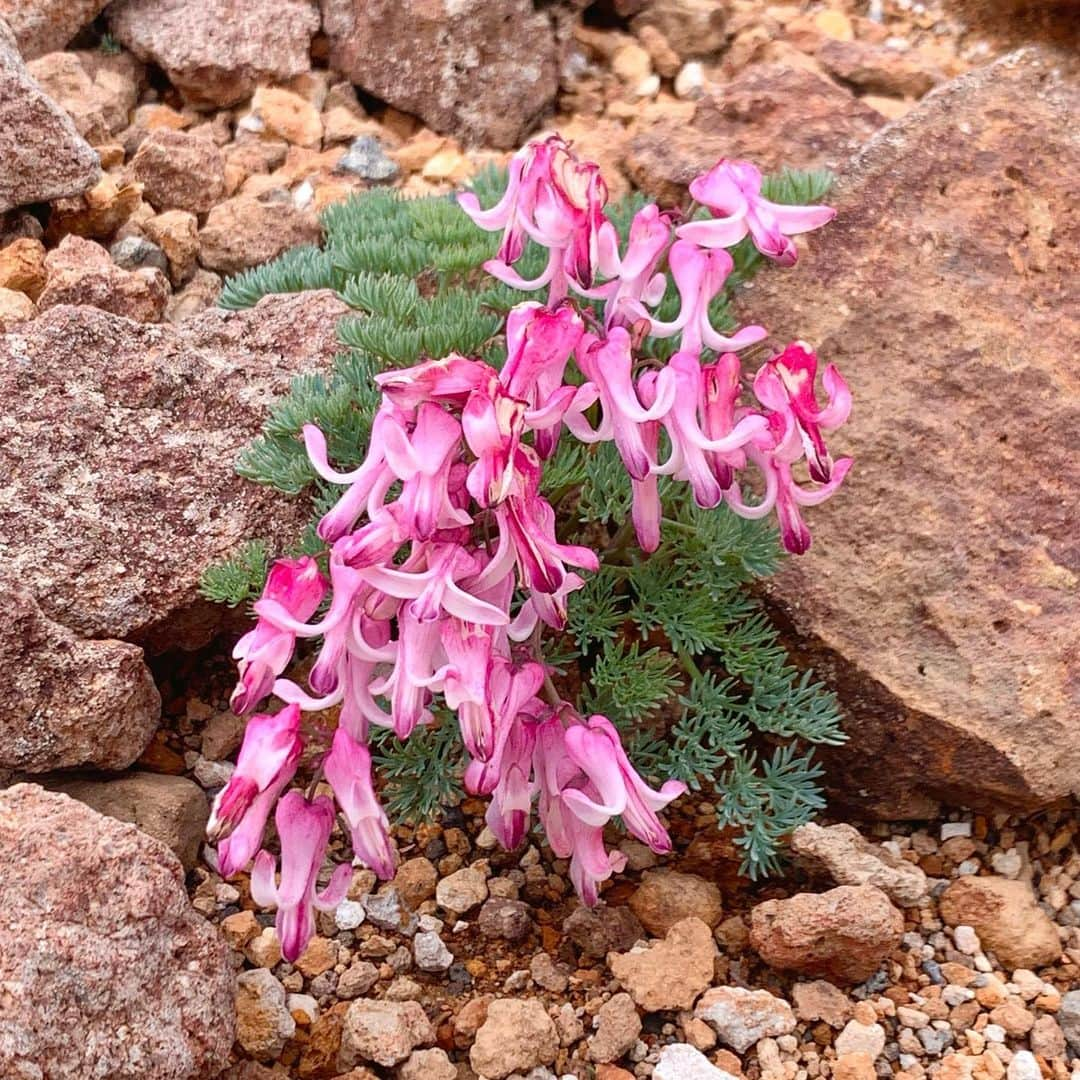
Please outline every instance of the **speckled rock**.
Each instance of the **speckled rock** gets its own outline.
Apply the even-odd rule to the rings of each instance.
[[[164,70],[170,82],[195,104],[207,106],[231,106],[250,96],[258,83],[282,81],[310,70],[309,45],[319,25],[318,12],[305,0],[246,0],[242,5],[230,0],[114,0],[108,11],[110,29],[117,39],[144,61],[152,61]]]
[[[736,1080],[731,1074],[712,1064],[700,1051],[685,1043],[674,1043],[663,1048],[652,1074],[654,1080]]]
[[[1080,495],[1080,458],[1061,459],[1057,434],[1080,426],[1074,366],[1066,360],[1080,334],[1073,253],[1080,241],[1073,190],[1080,163],[1072,122],[1080,106],[1080,86],[1062,54],[1033,47],[1011,54],[933,91],[839,171],[836,221],[809,239],[807,256],[793,274],[758,278],[739,315],[767,325],[780,343],[798,337],[814,343],[823,361],[835,362],[853,388],[857,403],[849,423],[829,441],[834,453],[854,456],[856,464],[838,497],[812,512],[814,547],[806,559],[789,560],[769,585],[774,601],[790,618],[804,659],[840,693],[849,740],[841,751],[826,751],[838,792],[886,816],[907,812],[910,792],[977,807],[1034,809],[1077,790],[1080,780],[1080,722],[1074,664],[1080,573],[1080,538],[1068,509]]]
[[[415,1048],[429,1045],[435,1041],[435,1031],[420,1004],[414,1001],[401,1002],[361,1000],[351,1003],[345,1015],[341,1038],[340,1064],[346,1068],[366,1061],[388,1067],[406,1060]]]
[[[0,17],[0,214],[14,207],[78,194],[92,186],[101,174],[98,157],[78,132],[72,120],[43,91],[28,73],[11,32]]]
[[[247,1053],[260,1060],[274,1060],[279,1056],[287,1041],[295,1034],[296,1024],[287,1006],[285,989],[279,980],[267,969],[258,968],[242,972],[236,979],[237,1040]]]
[[[112,1080],[188,1080],[218,1073],[227,1063],[234,1037],[233,974],[224,940],[189,906],[180,863],[163,845],[132,827],[101,815],[69,797],[23,783],[0,792],[0,847],[5,853],[5,871],[0,877],[0,902],[6,915],[0,924],[0,981],[6,993],[0,1032],[0,1075],[29,1077],[46,1061],[51,1075],[76,1077],[107,1076]]]
[[[513,149],[554,100],[558,83],[556,45],[551,19],[525,0],[321,0],[324,30],[330,42],[330,66],[345,73],[353,83],[402,110],[419,116],[432,128],[484,144]]]
[[[94,20],[107,4],[109,0],[0,0],[0,20],[6,21],[14,35],[21,53],[28,60],[65,47],[80,30]]]
[[[796,1018],[789,1004],[765,990],[748,990],[742,987],[724,986],[711,989],[702,995],[694,1010],[695,1018],[703,1020],[713,1028],[721,1042],[741,1054],[763,1038],[780,1036],[795,1031]]]
[[[309,208],[297,208],[288,196],[280,197],[280,193],[270,192],[263,197],[239,195],[219,203],[209,213],[199,235],[200,252],[199,257],[202,266],[224,275],[231,275],[274,258],[286,250],[299,245],[319,243],[321,231],[316,214]]]
[[[223,157],[217,146],[208,138],[183,131],[161,129],[150,132],[143,140],[129,166],[130,176],[143,184],[145,199],[158,211],[181,210],[196,214],[205,214],[221,201],[226,189]]]
[[[549,1064],[554,1061],[559,1045],[556,1029],[543,1004],[535,999],[503,999],[493,1000],[488,1007],[486,1018],[478,1030],[469,1055],[469,1061],[474,1071],[493,1080],[500,1080],[516,1072],[525,1073],[536,1066]]]
[[[821,894],[801,893],[785,899],[770,900],[754,906],[749,941],[765,962],[772,967],[825,978],[835,983],[861,983],[874,974],[891,951],[899,944],[904,928],[903,916],[882,890],[870,885],[842,886]]]
[[[637,948],[625,953],[611,953],[607,962],[613,974],[631,994],[636,1004],[647,1011],[690,1008],[699,994],[711,983],[713,977],[715,948],[710,927],[699,919],[692,917],[675,924],[662,941],[655,941],[643,948]]]
[[[8,605],[14,635],[4,635],[4,650],[21,661],[0,667],[0,701],[16,705],[0,711],[0,766],[40,771],[87,762],[121,769],[141,753],[160,714],[158,697],[130,642],[153,649],[200,646],[223,627],[224,612],[198,597],[200,572],[254,534],[284,542],[301,522],[303,512],[233,474],[234,455],[259,430],[267,406],[296,373],[326,367],[337,349],[333,325],[346,307],[328,292],[269,298],[250,312],[208,312],[177,327],[141,325],[92,308],[55,307],[0,338],[0,397],[9,421],[0,457],[8,482],[0,493],[0,560],[26,595],[21,607]],[[155,506],[154,529],[146,529],[146,505]]]
[[[632,998],[626,992],[614,995],[600,1007],[596,1015],[597,1025],[596,1032],[588,1040],[588,1058],[595,1063],[608,1063],[617,1061],[633,1047],[642,1029],[642,1024]]]
[[[657,936],[663,936],[676,923],[687,917],[697,917],[713,928],[720,922],[723,914],[720,890],[715,884],[697,875],[668,870],[645,872],[640,884],[627,903],[647,931]]]
[[[646,935],[641,922],[628,906],[610,906],[601,902],[596,908],[576,907],[564,921],[562,930],[584,955],[598,959],[606,957],[609,952],[625,952]]]

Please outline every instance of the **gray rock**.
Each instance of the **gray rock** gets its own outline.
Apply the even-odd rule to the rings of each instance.
[[[642,1028],[642,1023],[632,999],[628,993],[618,993],[611,997],[597,1012],[597,1031],[588,1041],[589,1059],[597,1064],[615,1062],[629,1052],[637,1040]]]
[[[699,1000],[694,1010],[694,1016],[706,1022],[713,1028],[721,1042],[741,1054],[764,1038],[788,1034],[796,1028],[796,1018],[789,1004],[765,990],[753,990],[732,986],[709,989]]]
[[[428,972],[440,973],[448,970],[454,960],[453,955],[437,933],[433,931],[424,931],[416,934],[413,941],[413,957],[418,968],[423,971]]]
[[[388,157],[378,139],[370,135],[362,135],[356,137],[335,167],[336,171],[347,172],[374,182],[383,182],[392,180],[400,174],[400,167],[395,161]]]
[[[594,908],[577,907],[563,922],[563,931],[584,955],[598,959],[605,958],[608,952],[626,952],[638,941],[646,935],[640,921],[630,908],[623,906],[609,906],[601,902]]]
[[[285,988],[269,969],[262,968],[241,972],[236,982],[237,1040],[247,1053],[258,1060],[272,1060],[279,1056],[286,1043],[295,1034],[296,1024],[288,1008]]]
[[[155,267],[165,273],[169,270],[168,258],[159,246],[141,236],[130,236],[114,242],[109,250],[113,261],[123,269],[132,270],[144,267]]]
[[[530,906],[522,901],[495,897],[487,900],[482,906],[477,922],[480,931],[486,938],[501,939],[514,942],[523,940],[528,934],[533,925]]]
[[[1057,1020],[1071,1050],[1076,1056],[1080,1057],[1080,990],[1073,990],[1063,996],[1060,1005],[1057,1015]]]

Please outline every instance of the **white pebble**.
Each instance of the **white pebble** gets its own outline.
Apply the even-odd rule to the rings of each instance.
[[[1041,1080],[1041,1071],[1038,1063],[1033,1053],[1027,1050],[1021,1050],[1015,1052],[1007,1070],[1007,1080]]]
[[[962,924],[955,927],[953,933],[955,945],[958,951],[969,956],[975,956],[981,949],[981,943],[974,929],[969,925]]]
[[[942,824],[940,832],[940,840],[943,842],[955,837],[970,837],[972,833],[972,826],[970,822],[949,822]]]
[[[365,909],[361,902],[347,899],[341,901],[335,911],[335,925],[342,931],[357,929],[365,920]]]
[[[654,73],[648,76],[637,85],[634,90],[634,96],[640,99],[656,97],[661,87],[661,83],[660,76]]]
[[[681,99],[691,99],[700,97],[704,89],[705,81],[705,74],[703,65],[697,61],[692,61],[683,65],[677,74],[674,81],[675,95]]]
[[[988,1042],[999,1043],[1004,1043],[1006,1038],[1006,1032],[1002,1026],[995,1024],[989,1024],[983,1029],[982,1033]]]
[[[306,994],[292,993],[287,996],[286,1007],[295,1020],[299,1019],[297,1016],[298,1012],[307,1026],[311,1026],[318,1019],[319,1007],[314,997]]]
[[[957,876],[971,876],[977,874],[980,865],[977,859],[967,859],[958,865],[957,870]]]
[[[974,956],[974,962],[976,970],[983,973],[991,973],[993,970],[993,966],[985,955],[981,951]]]

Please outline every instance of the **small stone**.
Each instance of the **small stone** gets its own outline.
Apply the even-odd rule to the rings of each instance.
[[[316,215],[312,210],[295,207],[291,200],[279,201],[269,196],[265,199],[244,195],[239,195],[214,205],[199,234],[200,251],[199,260],[205,268],[227,275],[269,261],[289,248],[304,244],[318,244],[322,233]]]
[[[446,910],[462,916],[487,899],[488,894],[487,879],[483,872],[472,867],[464,867],[438,882],[435,895],[437,903]]]
[[[286,1006],[297,1025],[305,1027],[311,1027],[319,1017],[319,1008],[316,999],[308,994],[292,993],[287,995]]]
[[[834,9],[826,9],[816,13],[813,18],[814,26],[827,37],[841,41],[852,41],[855,36],[853,27],[850,19],[844,12]]]
[[[25,293],[6,288],[0,287],[0,331],[4,331],[18,323],[33,318],[36,309],[33,301]]]
[[[435,1031],[420,1004],[414,1001],[399,1002],[359,1000],[351,1003],[345,1015],[340,1048],[340,1064],[346,1068],[368,1061],[388,1067],[406,1060],[416,1047],[432,1044],[435,1040]]]
[[[629,899],[629,906],[648,932],[661,937],[676,923],[688,917],[695,917],[714,928],[722,918],[722,897],[716,885],[696,875],[664,870],[643,873],[641,884]]]
[[[161,248],[156,244],[142,237],[130,236],[116,242],[109,249],[110,255],[115,263],[123,269],[130,270],[153,266],[167,274],[169,267],[168,260]]]
[[[619,993],[610,998],[598,1011],[596,1017],[597,1023],[596,1032],[588,1041],[589,1059],[595,1063],[606,1063],[615,1062],[629,1052],[639,1037],[642,1027],[641,1020],[629,994]]]
[[[253,911],[241,911],[225,917],[220,924],[221,932],[232,948],[241,949],[256,936],[260,933],[261,929]]]
[[[796,1015],[799,1020],[807,1022],[821,1021],[836,1029],[842,1028],[852,1016],[852,1005],[848,997],[834,985],[824,980],[796,983],[792,989]]]
[[[1032,1052],[1049,1060],[1063,1058],[1066,1052],[1066,1040],[1062,1029],[1055,1017],[1048,1015],[1043,1015],[1038,1018],[1031,1030],[1029,1040]]]
[[[704,1054],[688,1044],[673,1043],[663,1047],[652,1074],[653,1080],[734,1080],[731,1074],[711,1064]]]
[[[160,129],[147,134],[129,166],[132,178],[142,183],[144,197],[159,211],[178,209],[201,215],[210,211],[225,194],[224,159],[212,140],[182,131]]]
[[[835,982],[860,983],[873,975],[890,952],[899,945],[904,929],[903,916],[892,904],[886,894],[875,886],[839,886],[823,894],[802,893],[786,899],[765,901],[752,910],[751,943],[767,964],[778,969],[825,977]]]
[[[379,976],[378,967],[367,961],[359,960],[352,963],[339,977],[336,989],[337,995],[344,1000],[352,1000],[368,992],[378,980]]]
[[[281,959],[281,946],[275,927],[266,927],[244,947],[244,956],[257,967],[269,969],[277,965]]]
[[[488,938],[517,942],[527,937],[533,925],[529,906],[523,901],[511,899],[491,898],[484,903],[480,911],[477,922],[481,934]]]
[[[420,904],[434,896],[438,879],[436,868],[428,859],[421,856],[404,861],[397,869],[392,884],[404,904],[414,911]]]
[[[301,95],[279,87],[258,87],[252,100],[252,109],[262,120],[265,132],[279,137],[293,145],[309,148],[317,148],[321,145],[323,134],[323,124],[318,109]]]
[[[838,1055],[857,1053],[868,1053],[875,1061],[885,1050],[886,1035],[883,1027],[877,1023],[868,1024],[852,1019],[836,1039],[835,1046]]]
[[[994,1008],[990,1013],[991,1022],[1001,1026],[1009,1037],[1019,1039],[1027,1035],[1033,1027],[1035,1022],[1035,1016],[1025,1008],[1022,1003],[1015,999],[1010,1000]]]
[[[953,935],[955,945],[958,951],[969,956],[974,956],[981,952],[981,943],[973,927],[962,924],[954,928]]]
[[[698,61],[691,61],[682,66],[674,80],[674,88],[676,96],[685,100],[692,100],[701,96],[705,86],[705,71],[703,65]]]
[[[943,843],[954,838],[970,838],[972,834],[972,826],[970,821],[962,821],[960,822],[951,822],[943,823],[940,828],[940,839]]]
[[[788,1034],[796,1029],[796,1018],[789,1004],[765,990],[748,990],[740,987],[724,986],[708,990],[701,998],[694,1009],[694,1017],[708,1022],[722,1042],[741,1054],[763,1038]]]
[[[1006,1072],[1007,1080],[1042,1080],[1042,1072],[1034,1054],[1030,1051],[1020,1050],[1014,1053]]]
[[[530,974],[533,981],[542,988],[555,993],[563,993],[569,984],[569,978],[567,972],[561,966],[556,964],[550,955],[544,951],[534,956],[530,963]]]
[[[191,278],[196,270],[199,247],[197,218],[192,213],[181,210],[170,210],[150,218],[142,224],[141,228],[147,238],[159,245],[167,259],[168,264],[166,269],[175,288]],[[217,759],[225,755],[209,755],[206,750],[207,740],[204,732],[203,754]],[[214,742],[212,737],[209,745],[214,749]]]
[[[875,1080],[877,1074],[875,1070],[874,1059],[869,1053],[861,1052],[842,1054],[837,1059],[832,1068],[832,1074],[833,1080]]]
[[[404,933],[410,935],[415,932],[417,921],[415,915],[404,906],[396,888],[391,884],[383,888],[379,893],[366,896],[363,901],[367,920],[374,926],[380,929]]]
[[[308,979],[314,978],[333,968],[337,961],[337,946],[335,942],[325,937],[316,935],[312,937],[295,963],[295,967]]]
[[[663,940],[650,943],[647,947],[609,955],[608,964],[613,974],[632,995],[637,1005],[647,1011],[691,1008],[698,995],[711,983],[714,971],[715,946],[709,926],[698,918],[689,917],[673,925]]]
[[[953,1032],[947,1026],[941,1029],[932,1028],[924,1028],[917,1032],[917,1037],[927,1054],[934,1056],[939,1056],[954,1043]]]
[[[568,1002],[564,1002],[559,1008],[553,1019],[557,1030],[561,1047],[567,1048],[579,1042],[584,1036],[584,1027],[582,1021],[578,1018],[574,1006]]]
[[[415,1050],[400,1068],[398,1074],[399,1080],[456,1080],[459,1072],[443,1049]]]
[[[890,852],[884,847],[870,843],[852,826],[841,824],[824,827],[811,822],[796,829],[791,838],[791,848],[794,853],[823,866],[839,885],[873,885],[881,889],[896,903],[905,907],[917,905],[928,892],[927,876],[922,869]]]
[[[273,1060],[279,1056],[286,1043],[295,1033],[296,1024],[287,1007],[285,989],[269,970],[259,968],[241,973],[236,981],[237,1040],[247,1053],[259,1060]]]
[[[563,921],[563,932],[585,956],[598,959],[606,957],[609,952],[625,952],[644,936],[644,928],[638,918],[629,907],[608,905],[602,902],[594,908],[578,907]]]
[[[616,50],[612,58],[611,65],[614,73],[625,85],[636,86],[652,74],[652,64],[648,51],[640,45],[634,42],[629,42]]]
[[[30,237],[20,237],[0,250],[0,287],[25,294],[33,301],[37,300],[46,283],[46,272],[44,263],[46,251],[41,240]]]
[[[454,961],[453,955],[442,940],[438,933],[431,931],[424,931],[416,934],[413,940],[413,956],[417,966],[421,971],[439,973],[447,971]]]
[[[1053,963],[1061,956],[1061,944],[1055,924],[1038,905],[1029,883],[993,876],[969,876],[955,880],[940,897],[939,906],[942,919],[950,926],[970,925],[977,934],[983,948],[991,950],[1007,968],[1036,968]]]
[[[366,916],[364,905],[358,901],[346,899],[340,902],[334,912],[334,921],[338,929],[344,931],[353,930],[363,924]]]
[[[426,161],[421,170],[422,178],[435,183],[442,182],[460,184],[471,175],[473,168],[468,158],[455,146],[447,146]]]
[[[536,1066],[550,1064],[555,1060],[559,1044],[555,1026],[541,1002],[534,999],[503,999],[493,1000],[488,1006],[486,1018],[477,1031],[475,1040],[469,1054],[469,1061],[474,1071],[493,1080],[500,1080],[515,1072],[525,1073]]]

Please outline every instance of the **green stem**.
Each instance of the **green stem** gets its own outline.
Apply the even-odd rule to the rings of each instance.
[[[693,679],[701,679],[702,673],[694,659],[687,650],[678,650],[677,655],[678,659],[684,670]]]

